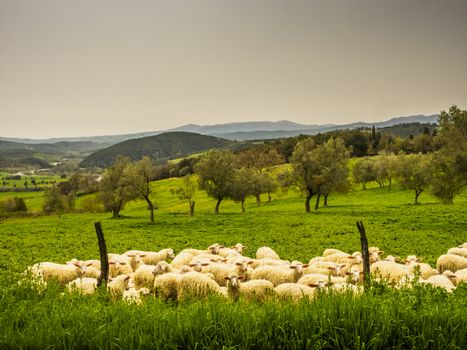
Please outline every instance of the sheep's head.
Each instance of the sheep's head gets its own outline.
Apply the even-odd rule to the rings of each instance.
[[[240,273],[244,273],[247,272],[248,268],[248,266],[254,263],[254,261],[252,260],[247,260],[243,259],[241,260],[237,260],[235,263],[237,269]]]
[[[188,264],[190,265],[187,265],[193,269],[193,271],[200,272],[201,272],[203,266],[207,266],[210,264],[207,262],[197,261],[193,263]]]
[[[346,272],[346,274],[348,277],[349,284],[350,283],[355,283],[355,284],[361,281],[361,277],[363,276],[363,271],[348,271],[350,272]]]
[[[289,268],[294,270],[294,274],[295,274],[297,280],[303,273],[303,268],[306,268],[310,265],[308,264],[302,264],[301,262],[297,262],[293,261],[289,266]]]
[[[247,246],[242,245],[241,243],[238,243],[231,247],[231,248],[235,250],[239,253],[242,254],[245,249],[247,249]]]
[[[455,286],[457,283],[457,277],[453,272],[449,270],[445,270],[443,273],[444,277],[445,275]]]
[[[215,254],[215,255],[219,254],[221,248],[225,248],[226,247],[217,243],[215,243],[207,248],[208,252],[211,254]]]
[[[346,264],[335,264],[337,265],[328,267],[329,273],[335,276],[343,276],[344,273],[343,273],[342,269],[348,265]]]
[[[309,287],[313,288],[322,289],[324,288],[329,284],[325,281],[323,281],[321,280],[316,283],[312,283],[308,284]]]
[[[405,265],[412,265],[418,263],[419,263],[423,260],[422,259],[414,255],[409,255],[404,261]]]
[[[175,257],[174,250],[172,248],[168,248],[163,250],[163,251],[166,255],[168,259],[169,258],[173,259]]]
[[[227,276],[223,278],[227,281],[227,285],[229,288],[229,286],[235,289],[238,289],[240,285],[240,281],[244,279],[243,278],[242,276],[239,276],[235,273],[231,273]]]

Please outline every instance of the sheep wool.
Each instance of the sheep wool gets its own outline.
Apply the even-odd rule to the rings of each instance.
[[[225,295],[225,294],[217,283],[207,275],[197,272],[190,272],[183,274],[178,284],[177,297],[179,301],[185,301],[191,298],[205,298],[210,295],[213,294],[221,296]]]
[[[455,272],[462,269],[467,268],[467,258],[462,257],[462,256],[451,254],[446,254],[440,256],[437,261],[436,267],[438,271],[442,273],[443,272],[447,270],[449,270],[453,272]]]
[[[279,285],[274,288],[275,293],[279,300],[289,300],[296,303],[302,299],[306,299],[310,301],[313,300],[316,294],[316,288],[312,288],[308,286],[300,284],[292,283],[284,283]]]

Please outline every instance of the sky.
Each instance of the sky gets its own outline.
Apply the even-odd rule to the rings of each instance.
[[[284,119],[306,124],[345,123],[356,121],[382,121],[397,116],[438,113],[454,104],[466,109],[467,99],[467,0],[461,0],[341,0],[183,0],[79,0],[0,0],[0,136],[42,138],[115,134],[168,129],[190,123],[205,124],[267,120],[276,121]]]

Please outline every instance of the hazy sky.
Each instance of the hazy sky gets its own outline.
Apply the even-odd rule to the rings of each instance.
[[[467,102],[467,0],[334,1],[264,0],[197,0],[137,1],[0,0],[0,136],[41,138],[48,137],[111,134],[165,129],[189,123],[208,124],[241,121],[286,119],[308,124],[384,120],[394,116],[437,113],[455,103],[465,109]]]

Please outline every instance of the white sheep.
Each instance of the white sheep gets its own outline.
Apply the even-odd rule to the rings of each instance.
[[[174,253],[173,249],[169,248],[165,249],[163,249],[157,252],[149,251],[130,251],[123,254],[129,254],[127,253],[134,254],[138,252],[141,257],[144,264],[152,265],[156,265],[159,261],[164,261],[170,258],[174,258]]]
[[[248,249],[248,247],[243,245],[244,244],[238,243],[231,247],[231,248],[235,250],[242,255],[244,250],[247,249]]]
[[[100,277],[101,273],[101,271],[97,268],[91,265],[90,266],[86,266],[82,275],[82,277],[94,278],[97,279]]]
[[[301,264],[291,264],[287,267],[279,266],[262,266],[252,271],[251,276],[251,280],[258,279],[263,279],[271,281],[275,286],[284,283],[293,283],[297,282],[303,273],[303,268],[309,266]]]
[[[190,272],[183,274],[181,278],[178,283],[177,294],[177,299],[180,301],[185,301],[191,298],[204,298],[212,294],[221,296],[225,296],[225,292],[223,292],[219,285],[211,278],[207,275],[202,273],[196,272]]]
[[[154,283],[155,276],[168,272],[172,272],[173,268],[165,261],[161,261],[155,265],[142,265],[135,271],[134,275],[134,279],[135,289],[139,290],[141,288],[145,287],[152,290]]]
[[[86,278],[78,278],[68,283],[67,286],[68,291],[76,291],[80,293],[80,294],[89,295],[94,293],[97,287],[97,279],[95,278],[90,278],[84,277]]]
[[[455,272],[454,274],[456,277],[455,284],[457,285],[463,283],[467,283],[467,268],[463,269],[462,269]]]
[[[195,256],[191,254],[183,251],[176,256],[174,258],[171,262],[170,264],[174,267],[176,268],[180,268],[184,265],[188,265],[193,258]]]
[[[433,285],[435,287],[440,287],[445,289],[446,291],[451,292],[455,289],[453,282],[456,278],[456,277],[451,271],[447,270],[442,274],[440,274],[429,277],[427,280],[422,280],[419,282]]]
[[[133,303],[138,305],[142,304],[143,298],[142,300],[143,296],[149,295],[151,291],[147,288],[142,288],[138,290],[134,288],[128,288],[130,289],[124,291],[122,299],[126,302],[131,304]]]
[[[262,247],[258,248],[256,252],[256,259],[264,259],[264,258],[280,260],[280,257],[272,248],[265,246]]]
[[[333,254],[339,253],[346,254],[346,253],[340,250],[332,248],[329,248],[324,250],[322,256],[325,257],[326,257]]]
[[[108,283],[107,285],[107,289],[114,300],[116,299],[120,299],[123,295],[124,291],[127,289],[130,276],[122,275],[120,275],[114,278],[110,278]]]
[[[81,266],[80,262],[75,262],[72,264],[60,264],[49,262],[41,262],[34,265],[27,270],[30,272],[33,278],[39,278],[45,281],[56,280],[59,284],[64,285],[72,281],[81,276],[85,270],[85,266]]]
[[[191,248],[184,249],[183,252],[185,252],[194,255],[194,256],[202,254],[212,254],[216,255],[219,254],[220,249],[223,248],[224,248],[224,246],[217,243],[215,243],[207,248],[206,250],[195,249]]]
[[[229,276],[225,277],[227,284],[227,292],[228,296],[234,300],[237,300],[241,295],[242,299],[249,300],[264,301],[269,298],[273,294],[274,290],[274,286],[271,281],[263,280],[253,280],[245,282],[242,276],[238,276],[234,271]]]
[[[256,268],[262,266],[286,266],[290,265],[290,261],[283,260],[279,259],[263,258],[261,259],[253,259],[253,263],[251,265],[252,268]]]
[[[369,259],[370,263],[374,263],[380,260],[380,256],[384,254],[384,251],[382,251],[377,247],[370,247],[368,248],[369,254]]]
[[[439,274],[438,270],[432,268],[429,264],[425,263],[413,263],[409,265],[408,264],[409,270],[413,275],[417,271],[422,279],[427,279],[432,276]]]
[[[464,243],[458,246],[458,248],[462,248],[467,249],[467,242]]]
[[[293,283],[284,283],[280,284],[274,288],[274,291],[279,300],[288,300],[296,303],[297,302],[304,298],[310,301],[314,299],[317,289],[305,285]]]
[[[330,261],[314,261],[312,264],[311,261],[304,270],[304,274],[317,273],[326,275],[331,274],[335,276],[344,276],[345,274],[353,265],[352,263],[344,264],[340,264]]]
[[[467,258],[462,257],[462,256],[451,254],[446,254],[440,256],[437,261],[436,268],[441,273],[445,271],[445,270],[449,270],[453,272],[455,272],[462,269],[467,268]]]
[[[467,258],[467,248],[461,248],[455,247],[457,248],[450,248],[447,252],[447,254],[452,254],[461,256],[465,258]]]
[[[327,275],[321,274],[304,274],[297,282],[297,284],[306,285],[315,284],[319,285],[321,283],[327,283],[330,279],[331,278]]]
[[[413,276],[408,266],[388,261],[381,261],[376,262],[370,266],[370,272],[373,276],[380,277],[390,282],[397,283]]]
[[[169,299],[176,300],[177,296],[177,292],[178,284],[183,275],[178,273],[172,272],[161,274],[155,277],[154,282],[153,289],[157,298],[158,297],[168,300]]]

